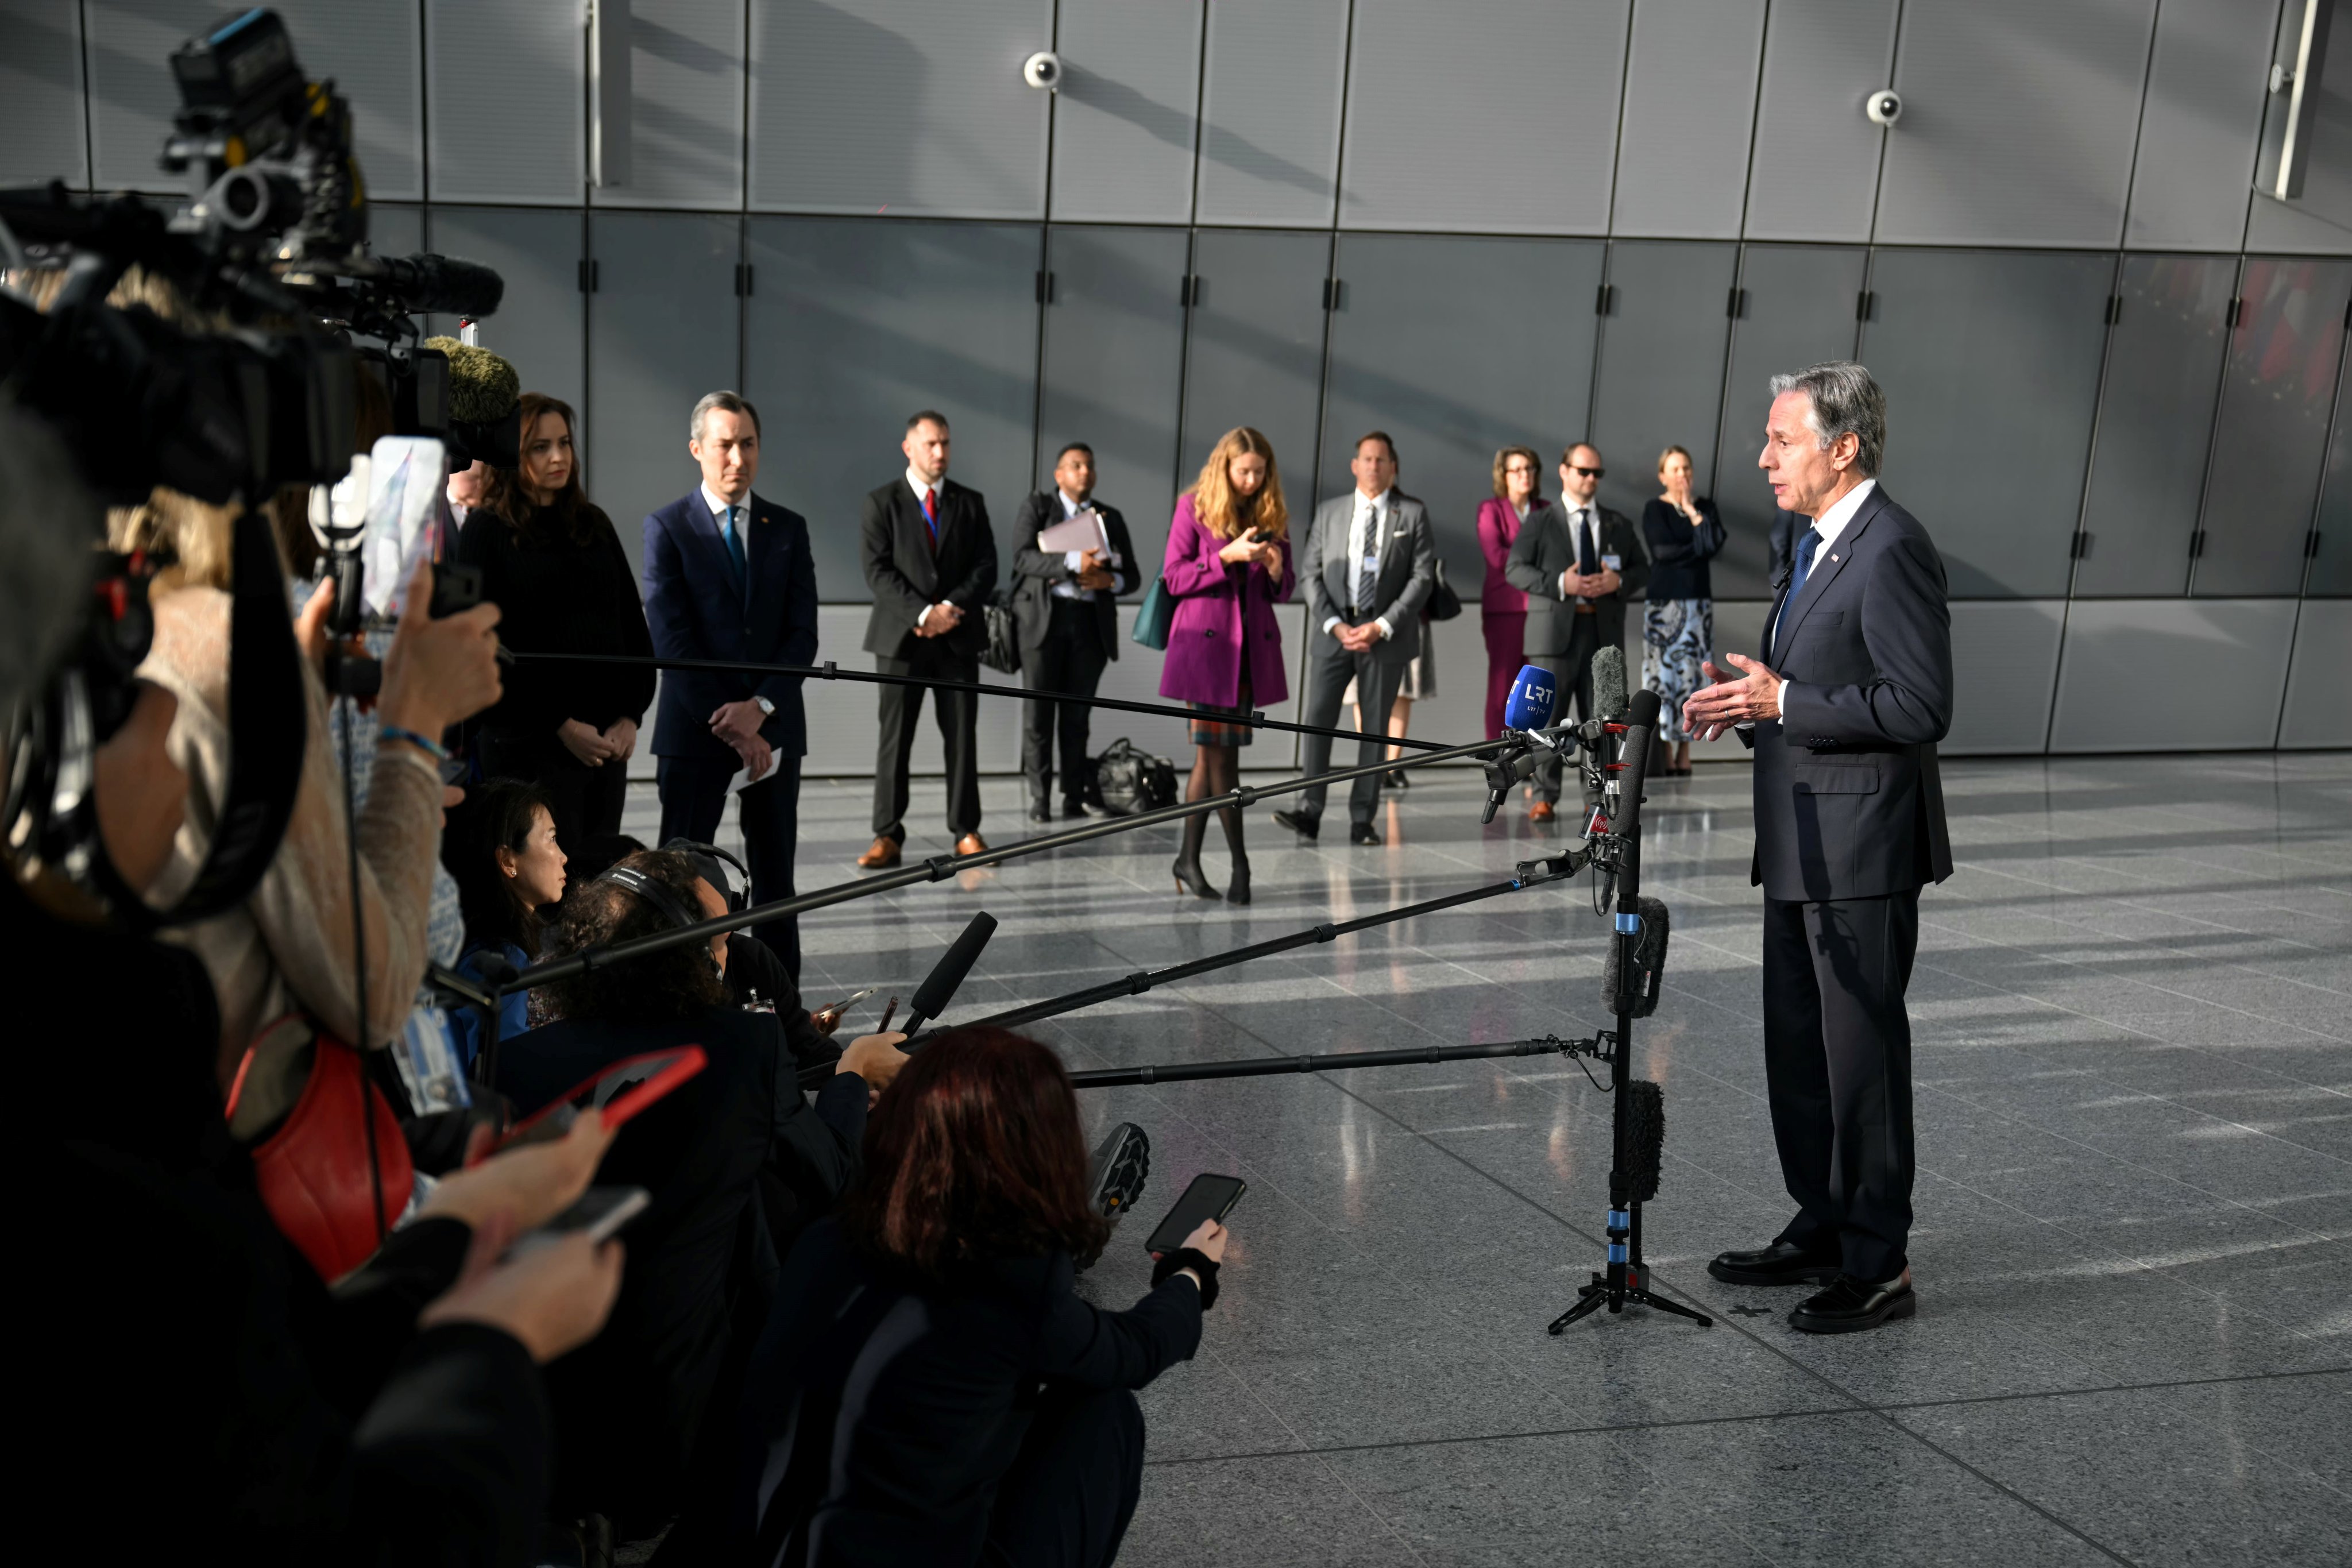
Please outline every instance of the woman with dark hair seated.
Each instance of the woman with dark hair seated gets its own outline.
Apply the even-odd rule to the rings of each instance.
[[[559,1439],[556,1506],[610,1516],[626,1540],[652,1534],[682,1502],[711,1391],[738,1385],[749,1346],[768,1314],[775,1266],[766,1194],[782,1191],[829,1207],[854,1174],[871,1091],[886,1089],[901,1061],[897,1035],[864,1037],[850,1045],[811,1110],[793,1081],[775,1016],[745,1010],[729,999],[724,936],[593,968],[552,988],[555,1021],[503,1045],[495,1085],[526,1115],[625,1058],[692,1044],[702,1047],[709,1065],[635,1118],[598,1172],[599,1184],[645,1186],[654,1200],[627,1230],[633,1266],[604,1337],[550,1372],[550,1392]],[[724,902],[683,854],[650,850],[631,855],[566,898],[554,945],[567,952],[616,944],[725,913]],[[762,1180],[781,1166],[793,1181]]]
[[[1072,1083],[1058,1058],[1041,1044],[997,1028],[945,1034],[917,1053],[873,1114],[864,1179],[835,1216],[811,1226],[787,1261],[779,1307],[762,1334],[745,1395],[749,1436],[732,1526],[757,1538],[756,1561],[798,1567],[850,1563],[1104,1564],[1111,1562],[1139,1500],[1145,1430],[1134,1391],[1195,1351],[1226,1240],[1224,1227],[1207,1221],[1158,1265],[1153,1289],[1127,1312],[1102,1311],[1073,1293],[1073,1268],[1100,1252],[1108,1227],[1087,1200],[1087,1163]]]
[[[538,953],[548,911],[562,898],[566,884],[567,857],[557,838],[551,797],[543,786],[519,779],[495,778],[483,783],[458,808],[443,840],[442,860],[457,885],[467,937],[456,969],[478,982],[486,978],[484,959],[499,958],[517,971],[528,967]],[[484,1020],[475,1007],[451,1009],[452,1032],[463,1065],[470,1074],[485,1040]],[[518,990],[500,998],[499,1034],[510,1039],[528,1027],[528,994]]]

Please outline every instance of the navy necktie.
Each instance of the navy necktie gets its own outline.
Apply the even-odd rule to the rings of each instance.
[[[1809,527],[1799,542],[1787,592],[1781,602],[1781,608],[1774,628],[1773,652],[1776,657],[1790,613],[1809,575],[1822,538],[1816,527]]]
[[[1592,519],[1587,510],[1580,509],[1570,515],[1578,558],[1578,573],[1582,575],[1597,575],[1601,569],[1593,537]]]
[[[730,505],[724,515],[725,519],[722,524],[723,535],[733,564],[735,575],[740,586],[747,577],[747,557],[741,531],[741,523],[739,514],[743,510]]]

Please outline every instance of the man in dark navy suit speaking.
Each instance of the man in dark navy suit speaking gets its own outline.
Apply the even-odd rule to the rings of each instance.
[[[1915,1164],[1906,990],[1917,942],[1919,889],[1952,872],[1935,746],[1950,727],[1953,679],[1945,569],[1925,529],[1876,483],[1885,439],[1885,395],[1863,365],[1838,361],[1775,378],[1761,466],[1783,510],[1811,520],[1776,590],[1759,659],[1728,655],[1739,676],[1706,664],[1710,684],[1685,703],[1686,725],[1710,740],[1735,725],[1753,751],[1757,847],[1752,879],[1764,888],[1763,994],[1769,1101],[1785,1183],[1800,1212],[1768,1247],[1717,1256],[1709,1272],[1734,1284],[1823,1284],[1790,1315],[1792,1326],[1813,1333],[1863,1331],[1916,1310],[1906,1252]]]
[[[689,422],[689,448],[704,476],[696,490],[646,517],[644,525],[645,604],[655,650],[663,658],[808,665],[818,651],[817,592],[805,520],[753,494],[761,451],[757,410],[733,392],[713,392],[698,401]],[[740,771],[755,781],[737,793],[753,899],[761,903],[793,897],[798,790],[806,742],[801,677],[668,670],[662,679],[654,741],[661,806],[661,839],[715,840],[730,784]],[[754,928],[798,981],[800,962],[796,921],[788,918]]]

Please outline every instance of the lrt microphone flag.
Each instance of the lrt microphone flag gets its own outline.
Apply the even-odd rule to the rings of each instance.
[[[1556,679],[1552,673],[1534,665],[1525,665],[1513,683],[1506,710],[1506,724],[1513,730],[1530,731],[1549,725],[1557,699]]]

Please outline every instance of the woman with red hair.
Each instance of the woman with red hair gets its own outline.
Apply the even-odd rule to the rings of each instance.
[[[1072,1083],[1057,1057],[1039,1043],[998,1028],[950,1032],[913,1055],[867,1125],[863,1184],[795,1245],[747,1387],[749,1507],[737,1509],[737,1528],[758,1531],[757,1561],[797,1567],[841,1563],[1106,1564],[1112,1560],[1139,1498],[1144,1429],[1134,1391],[1195,1351],[1226,1241],[1224,1227],[1207,1221],[1157,1265],[1153,1289],[1127,1312],[1102,1311],[1073,1293],[1073,1269],[1100,1254],[1108,1228],[1087,1200],[1087,1160]]]

